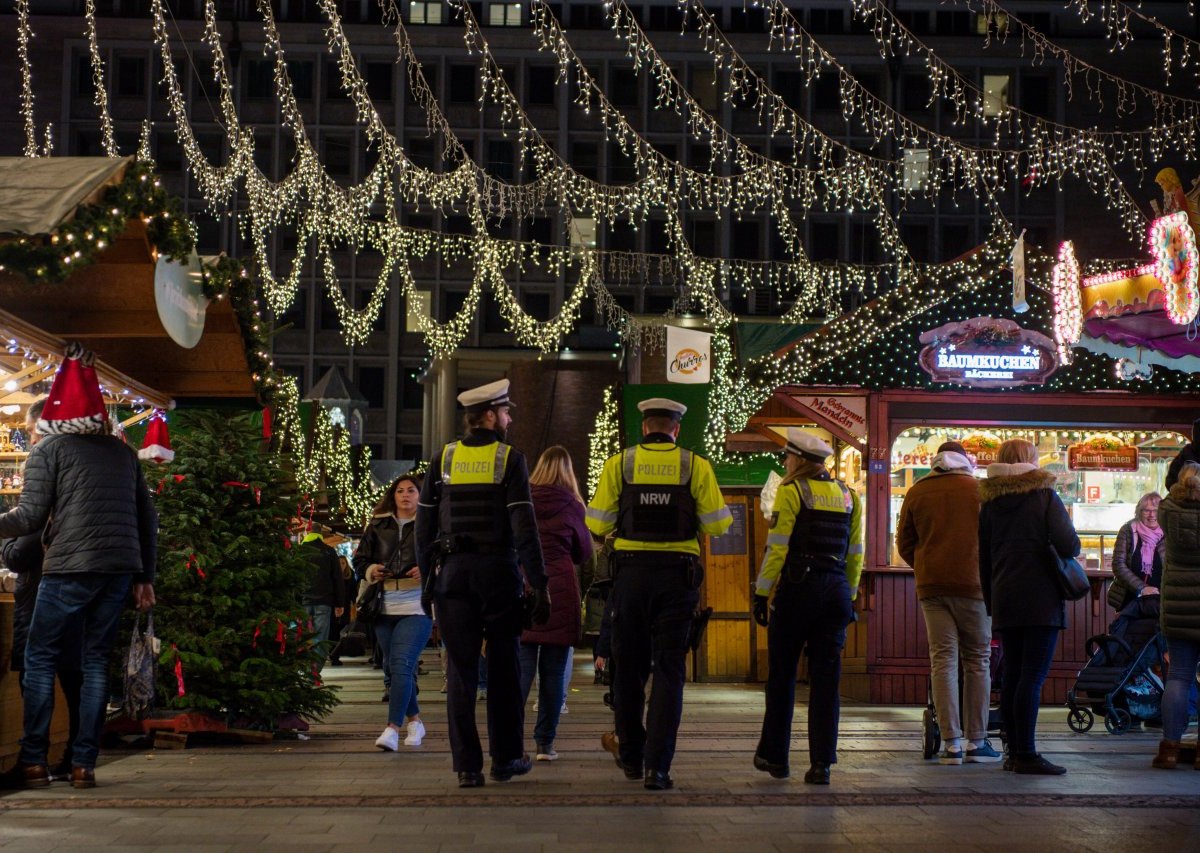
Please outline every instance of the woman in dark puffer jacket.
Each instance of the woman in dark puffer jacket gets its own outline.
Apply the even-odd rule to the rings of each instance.
[[[1181,737],[1188,724],[1188,695],[1200,655],[1200,465],[1189,462],[1183,466],[1178,479],[1159,508],[1159,521],[1164,531],[1165,550],[1161,589],[1161,628],[1167,643],[1169,664],[1166,687],[1162,703],[1163,737],[1153,767],[1172,770],[1177,764]],[[1200,771],[1200,750],[1194,768]]]
[[[538,761],[553,761],[558,757],[553,747],[563,701],[565,676],[571,650],[579,641],[581,629],[581,598],[576,566],[590,558],[594,547],[585,523],[584,507],[569,454],[562,446],[554,445],[544,451],[530,476],[531,490],[549,585],[551,604],[550,616],[545,625],[524,631],[520,639],[521,685],[526,702],[536,673],[539,683],[538,709],[534,735]]]
[[[1015,439],[1004,442],[998,452],[999,463],[988,466],[988,478],[980,483],[981,508],[979,522],[980,572],[983,594],[995,633],[1000,634],[1004,656],[1001,708],[1006,727],[1009,753],[1003,768],[1022,774],[1061,775],[1067,771],[1043,758],[1036,752],[1035,731],[1041,692],[1056,646],[1059,632],[1066,627],[1065,605],[1051,570],[1049,546],[1065,557],[1079,554],[1080,542],[1064,505],[1054,490],[1054,474],[1038,468],[1036,447],[1026,440]]]

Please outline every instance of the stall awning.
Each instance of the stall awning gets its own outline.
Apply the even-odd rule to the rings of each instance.
[[[160,320],[155,291],[156,256],[141,219],[130,219],[124,232],[96,256],[95,262],[79,269],[63,282],[32,285],[12,272],[0,272],[0,307],[49,339],[81,342],[114,371],[151,390],[156,398],[253,398],[255,394],[240,327],[229,302],[223,299],[209,304],[200,342],[191,350],[173,342]],[[45,235],[70,218],[79,205],[95,201],[108,186],[121,180],[130,158],[0,158],[0,234]]]

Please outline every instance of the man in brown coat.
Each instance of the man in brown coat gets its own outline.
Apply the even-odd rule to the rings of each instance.
[[[960,443],[944,442],[933,458],[931,472],[912,486],[905,497],[898,524],[897,545],[901,557],[913,568],[927,630],[934,702],[945,746],[938,758],[941,764],[994,763],[1003,757],[986,740],[990,689],[989,669],[991,629],[982,594],[979,570],[978,521],[980,501],[971,461]],[[963,664],[964,701],[961,716],[958,676],[960,656]],[[964,720],[968,745],[963,748]]]

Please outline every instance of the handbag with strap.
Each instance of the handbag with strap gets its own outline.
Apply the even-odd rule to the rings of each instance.
[[[368,625],[373,624],[382,613],[384,603],[383,580],[368,582],[356,602],[357,619]],[[384,571],[390,573],[401,550],[398,542],[396,546],[384,567]]]
[[[1083,567],[1074,556],[1066,557],[1060,554],[1052,542],[1047,542],[1053,576],[1064,600],[1075,601],[1083,598],[1090,592],[1091,584]],[[1047,506],[1047,530],[1049,530],[1049,509],[1053,502],[1053,494]]]

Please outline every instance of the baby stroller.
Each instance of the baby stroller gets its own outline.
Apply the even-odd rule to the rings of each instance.
[[[927,761],[937,755],[942,745],[941,733],[932,694],[932,679],[928,680],[927,687],[927,705],[923,713],[923,756]],[[990,650],[990,691],[994,694],[999,691],[1001,682],[1003,665],[1003,651],[998,641],[992,640]],[[994,705],[989,708],[988,723],[988,734],[996,733],[1004,743],[1005,737],[1000,709]]]
[[[1131,613],[1124,612],[1110,625],[1110,633],[1090,637],[1086,642],[1087,662],[1077,675],[1075,683],[1068,694],[1068,725],[1074,732],[1085,733],[1093,727],[1096,714],[1102,714],[1107,732],[1119,735],[1130,730],[1135,722],[1159,719],[1163,688],[1164,642],[1159,632],[1157,614],[1149,616],[1140,615],[1135,608]]]

